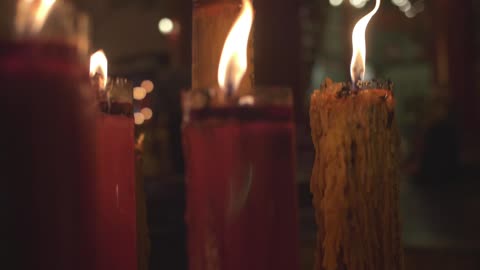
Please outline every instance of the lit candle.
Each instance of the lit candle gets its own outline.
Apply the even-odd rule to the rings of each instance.
[[[16,1],[2,1],[1,15],[0,32],[8,28],[14,35],[8,38],[2,33],[0,40],[1,122],[4,128],[0,135],[2,159],[0,173],[5,194],[2,204],[6,209],[3,223],[7,225],[7,229],[2,228],[2,241],[8,243],[6,260],[1,263],[15,269],[93,269],[95,241],[91,234],[94,208],[91,200],[95,181],[95,101],[88,79],[88,68],[84,45],[88,39],[81,16],[67,3],[50,0],[20,0]],[[8,6],[9,2],[17,5]]]
[[[257,90],[255,94],[243,97],[238,91],[245,73],[248,69],[246,55],[248,40],[253,18],[253,9],[249,1],[244,1],[242,10],[226,39],[218,67],[218,80],[220,87],[204,91],[194,89],[186,94],[183,101],[184,113],[183,141],[186,161],[187,207],[188,248],[190,269],[298,269],[297,209],[294,160],[293,117],[292,113],[291,94],[288,90],[274,89]]]
[[[96,204],[95,218],[96,224],[96,264],[94,269],[120,269],[131,270],[137,268],[136,202],[134,121],[132,115],[132,86],[127,80],[118,78],[107,78],[108,62],[103,50],[91,55],[90,73],[94,87],[97,91],[101,110],[96,117],[96,130],[97,180],[94,200]]]
[[[316,154],[311,180],[311,185],[318,229],[315,270],[333,270],[342,269],[399,270],[403,269],[403,261],[399,222],[398,195],[398,156],[399,136],[394,117],[394,101],[390,82],[383,83],[378,81],[364,82],[365,64],[365,31],[369,21],[379,8],[381,0],[377,0],[374,10],[361,19],[356,25],[353,32],[353,53],[351,67],[352,83],[334,83],[328,78],[319,90],[315,91],[311,97],[310,118]]]

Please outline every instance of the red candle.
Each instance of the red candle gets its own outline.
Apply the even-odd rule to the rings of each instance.
[[[63,32],[49,31],[49,38],[36,36],[27,37],[27,27],[23,31],[22,38],[6,40],[0,40],[0,92],[1,112],[0,121],[3,127],[0,137],[2,153],[0,175],[6,195],[2,200],[2,205],[6,210],[2,223],[2,241],[7,242],[7,261],[3,265],[12,265],[11,269],[53,269],[57,270],[72,269],[93,269],[94,244],[92,235],[93,187],[95,180],[95,116],[96,110],[93,92],[90,87],[86,62],[79,56],[79,47],[71,42],[67,42]],[[29,29],[41,36],[39,30],[35,28]],[[59,11],[64,6],[58,6]]]
[[[294,147],[291,93],[280,89],[257,89],[254,96],[242,96],[240,92],[249,93],[251,89],[241,89],[241,81],[248,68],[247,50],[249,37],[254,15],[253,7],[250,1],[244,0],[241,11],[226,40],[219,61],[217,78],[219,87],[208,91],[194,90],[187,93],[183,98],[184,118],[183,137],[186,166],[188,248],[190,270],[205,270],[214,269],[241,270],[298,269],[297,212],[294,160]],[[211,74],[211,68],[203,74]],[[198,66],[206,65],[197,61]]]
[[[183,135],[187,168],[187,219],[190,269],[239,269],[298,269],[297,214],[296,188],[295,184],[293,118],[291,106],[274,104],[272,99],[270,104],[261,104],[254,106],[235,106],[193,109],[188,113],[183,131]]]
[[[97,242],[96,249],[96,269],[102,269],[133,270],[137,269],[136,228],[136,203],[134,135],[132,84],[125,79],[119,78],[107,78],[108,61],[103,51],[98,51],[90,57],[90,73],[92,77],[92,83],[96,91],[100,110],[96,118],[97,171],[98,177],[95,189],[96,214],[95,218],[96,238]]]
[[[137,270],[136,233],[136,211],[135,178],[134,128],[133,118],[129,116],[100,113],[97,118],[97,170],[99,174],[96,193],[97,213],[96,219],[97,223],[97,269]]]

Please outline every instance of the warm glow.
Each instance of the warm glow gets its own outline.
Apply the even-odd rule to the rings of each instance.
[[[134,123],[137,125],[141,125],[145,122],[145,118],[143,114],[139,112],[135,112],[137,113],[134,113]]]
[[[408,1],[409,0],[392,0],[392,3],[400,7],[401,6],[405,5]]]
[[[330,5],[334,6],[338,6],[342,4],[343,2],[343,0],[329,0]]]
[[[159,31],[163,34],[171,34],[174,29],[174,24],[172,20],[168,18],[164,18],[160,20],[158,25]]]
[[[143,133],[141,133],[138,138],[137,141],[136,145],[137,144],[139,146],[141,146],[143,143],[145,139],[145,134]]]
[[[108,68],[108,61],[105,54],[103,50],[100,50],[95,53],[91,55],[90,62],[90,76],[92,77],[98,74],[101,76],[101,86],[104,90],[105,89],[107,84]]]
[[[245,96],[243,96],[239,98],[239,105],[244,106],[253,106],[255,103],[255,98],[253,96],[249,95]]]
[[[152,81],[148,80],[144,80],[141,84],[141,87],[145,89],[148,92],[146,93],[151,93],[154,89],[154,85]]]
[[[358,21],[353,30],[352,36],[352,40],[353,52],[350,69],[352,81],[355,83],[356,82],[364,79],[365,73],[366,46],[365,36],[366,28],[369,22],[373,16],[378,10],[380,6],[380,0],[376,0],[375,8],[373,10]]]
[[[18,33],[23,33],[28,32],[37,33],[41,31],[48,17],[53,6],[56,2],[56,0],[18,0],[17,7],[16,25]]]
[[[142,100],[146,97],[147,93],[147,91],[142,87],[135,87],[133,91],[133,98],[136,100]]]
[[[141,109],[141,112],[144,116],[145,120],[149,120],[151,119],[153,115],[153,111],[149,108],[148,107]]]
[[[237,89],[247,69],[247,55],[248,41],[253,21],[254,14],[252,5],[250,0],[244,0],[242,9],[240,14],[230,31],[225,42],[220,60],[218,71],[218,82],[221,89],[225,90],[229,93],[231,93]]]
[[[365,6],[368,0],[349,0],[350,4],[356,8],[361,8]]]

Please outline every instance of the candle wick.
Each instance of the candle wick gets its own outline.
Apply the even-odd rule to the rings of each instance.
[[[227,85],[226,89],[227,93],[227,97],[229,97],[229,98],[233,96],[234,88],[233,84],[230,80],[228,83],[227,81]]]
[[[356,91],[360,89],[361,87],[361,79],[362,78],[358,77],[353,81],[352,82],[352,90]]]

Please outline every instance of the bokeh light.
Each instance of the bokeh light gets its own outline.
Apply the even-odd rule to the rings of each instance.
[[[136,125],[141,125],[145,122],[145,118],[143,114],[141,112],[137,112],[135,113],[134,114],[134,121]]]
[[[342,4],[343,2],[343,0],[329,0],[330,5],[334,6],[338,6]]]
[[[356,8],[361,8],[365,6],[368,0],[349,0],[350,4]]]
[[[151,119],[153,115],[153,111],[149,108],[148,107],[141,109],[141,113],[143,114],[145,120],[149,120]]]
[[[141,87],[145,89],[148,92],[146,93],[151,93],[154,89],[154,85],[152,81],[148,80],[144,80],[141,84]]]
[[[174,27],[174,24],[172,20],[168,18],[162,18],[159,22],[158,26],[159,30],[162,34],[169,34],[173,31]]]
[[[133,98],[136,100],[142,100],[146,97],[147,93],[146,89],[145,89],[142,87],[135,87],[133,91]]]

